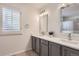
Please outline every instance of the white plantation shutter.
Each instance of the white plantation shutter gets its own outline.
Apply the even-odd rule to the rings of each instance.
[[[4,8],[2,9],[3,11],[2,10],[3,14],[2,19],[3,17],[2,24],[3,22],[2,26],[2,30],[6,32],[11,32],[20,31],[20,12],[17,11],[9,8]]]
[[[2,31],[2,9],[0,9],[0,31]]]
[[[12,20],[13,27],[12,25],[13,28],[12,29],[16,31],[19,31],[20,29],[20,13],[16,11],[13,11],[13,22]]]

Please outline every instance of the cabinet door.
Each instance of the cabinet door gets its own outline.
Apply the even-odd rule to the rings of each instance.
[[[36,51],[39,55],[40,51],[40,39],[38,38],[36,38]]]
[[[32,37],[32,50],[35,51],[36,47],[36,41],[35,37],[32,36],[31,39]]]
[[[44,56],[48,56],[48,46],[43,44],[41,44],[41,54],[39,55]]]
[[[60,56],[61,55],[60,52],[60,45],[50,42],[49,43],[49,56]]]
[[[77,50],[72,49],[67,47],[63,47],[62,50],[63,57],[64,56],[79,56],[79,51]]]

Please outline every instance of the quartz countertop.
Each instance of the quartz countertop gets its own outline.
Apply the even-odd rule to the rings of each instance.
[[[79,50],[79,41],[77,40],[70,40],[61,38],[51,37],[44,35],[31,35],[39,38],[40,38],[44,40],[48,40],[48,41],[56,43],[62,45],[75,49]]]

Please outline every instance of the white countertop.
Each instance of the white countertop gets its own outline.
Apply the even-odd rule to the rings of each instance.
[[[51,37],[44,35],[31,35],[33,36],[44,39],[45,40],[47,40],[51,42],[58,43],[58,44],[66,46],[72,48],[79,50],[79,41],[75,40],[62,39],[62,38]]]

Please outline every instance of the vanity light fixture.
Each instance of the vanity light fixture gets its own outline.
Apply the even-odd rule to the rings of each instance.
[[[41,13],[40,16],[42,16],[48,14],[48,12],[43,12],[45,13]]]

